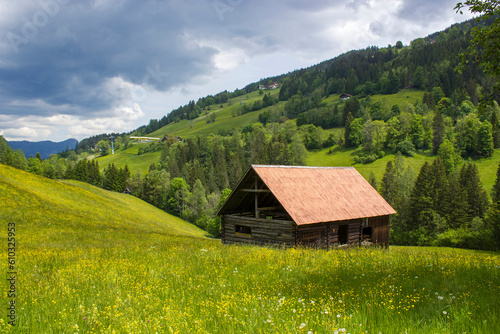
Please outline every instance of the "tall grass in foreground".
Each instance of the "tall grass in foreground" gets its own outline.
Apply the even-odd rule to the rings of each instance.
[[[373,249],[355,249],[329,252],[299,249],[272,249],[247,246],[222,246],[215,240],[147,235],[126,246],[86,247],[85,243],[50,247],[23,246],[19,253],[19,275],[18,325],[13,329],[0,320],[1,332],[8,332],[10,328],[19,333],[161,333],[324,333],[344,332],[353,333],[493,333],[500,330],[500,291],[499,286],[500,262],[497,255],[461,250],[393,247],[389,250]]]

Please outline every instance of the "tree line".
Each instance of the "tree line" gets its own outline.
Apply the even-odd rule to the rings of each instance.
[[[388,162],[378,191],[398,213],[391,218],[391,243],[399,245],[432,245],[491,250],[495,250],[500,248],[500,181],[500,163],[497,170],[497,177],[491,195],[491,202],[487,193],[483,189],[476,165],[471,162],[464,163],[461,168],[447,170],[442,160],[438,157],[431,163],[425,163],[416,177],[412,168],[404,162],[402,155],[398,155],[394,160]]]

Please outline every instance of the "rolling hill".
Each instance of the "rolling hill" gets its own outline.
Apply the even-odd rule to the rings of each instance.
[[[267,248],[245,245],[221,245],[220,241],[205,237],[201,230],[127,195],[109,192],[78,182],[55,181],[0,165],[0,218],[7,236],[7,226],[16,233],[8,242],[14,262],[1,261],[2,272],[12,272],[2,284],[4,291],[16,291],[7,298],[15,302],[13,310],[14,319],[4,316],[0,318],[0,333],[156,333],[169,332],[192,333],[245,333],[258,332],[301,333],[307,330],[315,333],[416,332],[449,333],[453,332],[495,333],[499,327],[498,273],[500,266],[498,254],[446,248],[391,247],[390,250],[358,248],[334,251],[296,248]]]
[[[207,234],[193,225],[170,215],[132,196],[108,191],[77,181],[57,181],[49,179],[6,166],[0,164],[0,201],[2,205],[0,212],[0,222],[14,222],[20,231],[30,231],[30,233],[22,233],[20,238],[27,244],[34,242],[36,237],[36,243],[60,244],[74,243],[80,240],[86,240],[101,246],[116,242],[121,239],[129,239],[140,238],[141,234],[176,235],[195,237],[203,237]]]

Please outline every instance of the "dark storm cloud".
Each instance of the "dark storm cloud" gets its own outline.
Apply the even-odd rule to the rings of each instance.
[[[39,113],[48,115],[53,112],[45,106],[39,110],[22,108],[9,102],[41,99],[50,106],[79,106],[71,112],[88,115],[110,107],[120,99],[119,88],[110,93],[106,86],[108,81],[118,77],[127,82],[158,91],[166,91],[174,86],[195,82],[197,78],[209,76],[214,70],[214,57],[220,50],[202,41],[213,40],[245,50],[250,54],[262,54],[280,49],[287,44],[293,48],[301,47],[305,50],[315,44],[314,31],[321,31],[322,25],[319,21],[303,24],[304,16],[331,7],[331,1],[279,1],[275,2],[232,0],[200,1],[139,1],[127,0],[119,1],[99,0],[91,1],[45,0],[45,6],[35,5],[27,1],[20,1],[15,16],[5,25],[0,24],[0,35],[3,39],[0,55],[0,95],[4,104],[2,108],[4,113],[17,114]]]
[[[48,137],[72,127],[71,134],[81,138],[98,133],[129,130],[144,124],[151,118],[158,118],[189,100],[226,89],[241,88],[252,81],[270,75],[276,75],[331,58],[347,51],[372,45],[386,45],[401,39],[420,37],[446,27],[453,16],[454,1],[347,0],[343,1],[263,0],[39,0],[0,0],[0,134],[29,138]]]
[[[116,97],[103,92],[103,85],[111,78],[118,77],[132,83],[164,91],[177,84],[190,81],[211,71],[214,49],[194,44],[184,37],[190,32],[189,21],[195,21],[200,8],[177,7],[174,2],[153,2],[132,1],[110,2],[96,1],[83,3],[70,2],[60,6],[58,13],[52,17],[40,8],[30,9],[7,27],[3,26],[1,32],[5,39],[1,50],[0,75],[0,95],[12,100],[42,99],[52,105],[79,105],[85,109],[96,110],[110,106]],[[18,113],[19,109],[7,107],[3,109]],[[42,17],[45,12],[46,22]]]

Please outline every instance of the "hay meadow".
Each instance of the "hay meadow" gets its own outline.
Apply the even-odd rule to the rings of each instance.
[[[265,248],[252,246],[225,245],[189,224],[130,196],[109,192],[78,182],[54,181],[0,165],[0,218],[3,234],[2,272],[9,272],[6,250],[8,223],[15,225],[16,270],[15,325],[9,325],[7,314],[9,282],[2,279],[2,313],[0,319],[0,333],[494,333],[500,331],[500,259],[497,253],[444,248],[392,247],[387,249],[357,248],[329,251],[306,249]]]

